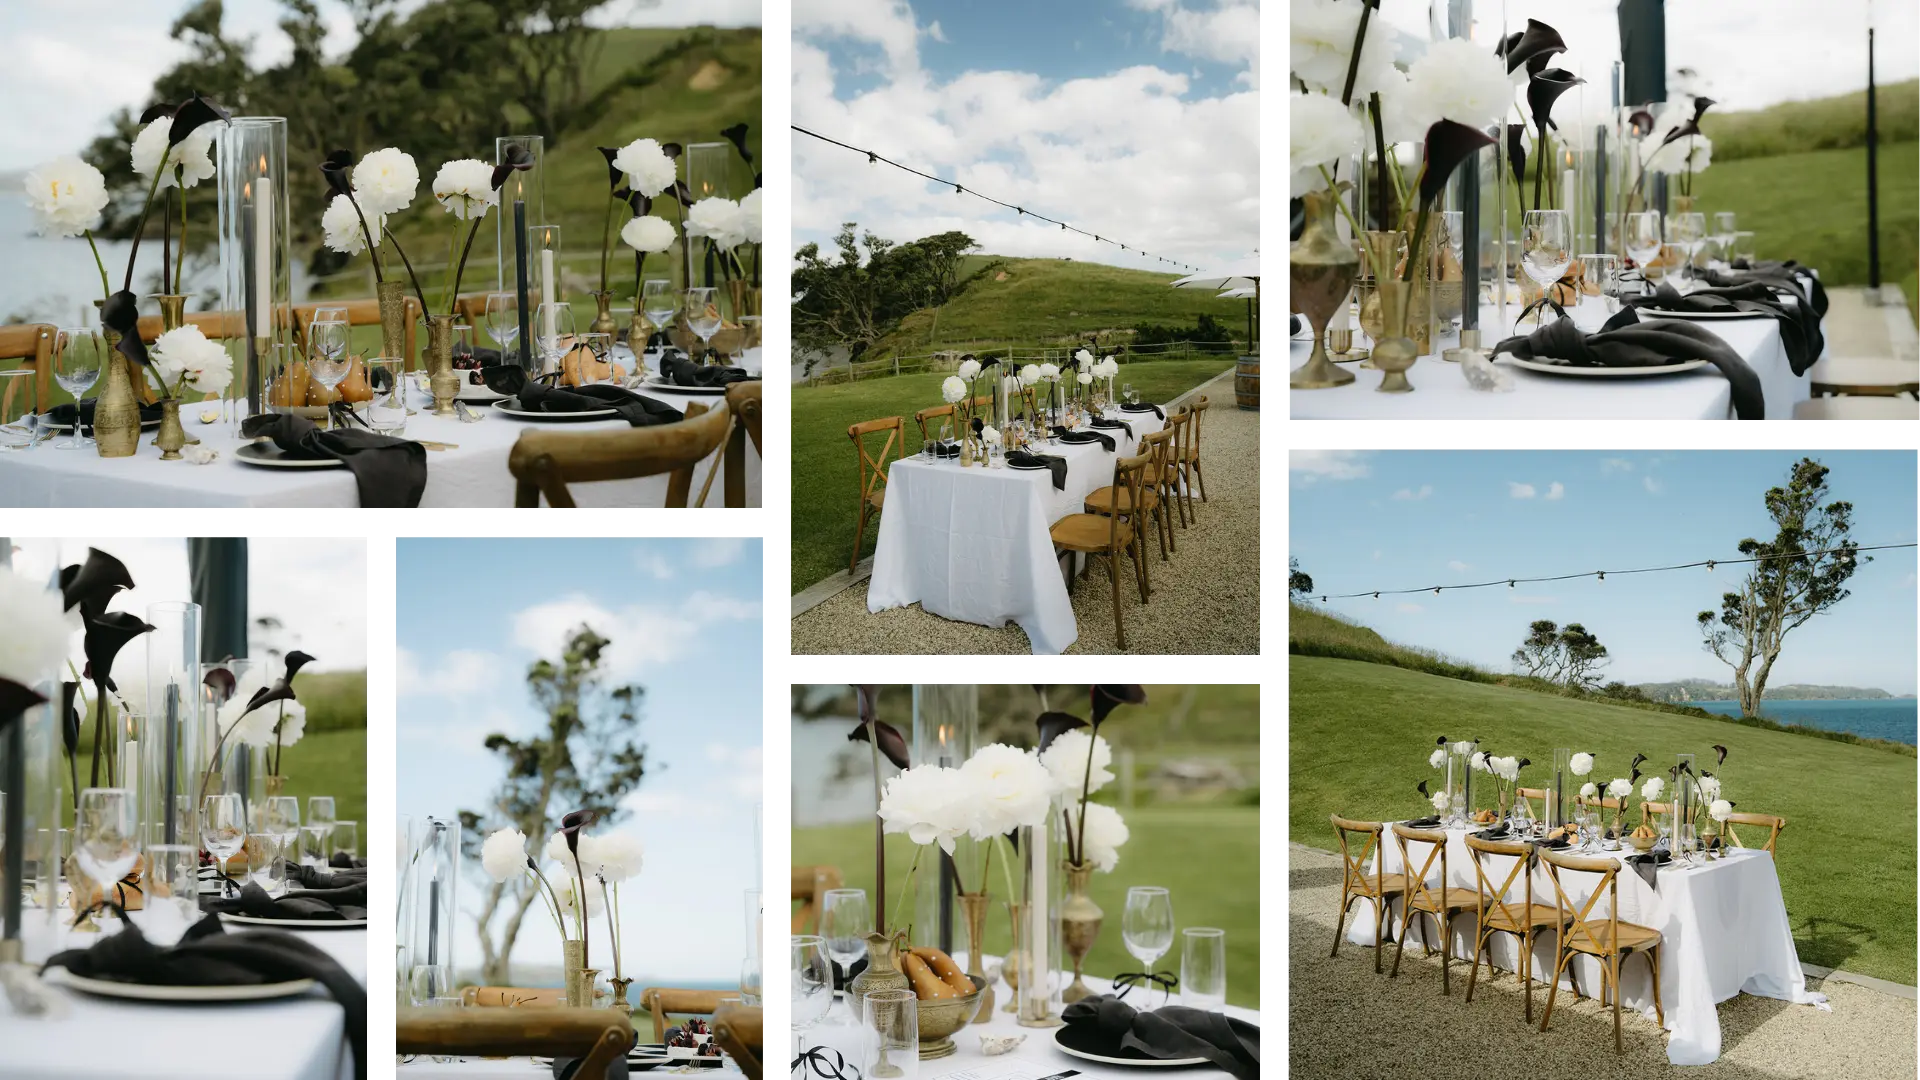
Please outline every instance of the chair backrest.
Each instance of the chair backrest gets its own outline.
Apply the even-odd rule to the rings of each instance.
[[[889,452],[904,453],[904,421],[902,417],[895,416],[858,423],[850,426],[848,432],[858,454],[860,473],[860,498],[865,501],[884,488],[887,481],[887,460]],[[883,431],[887,433],[877,456],[870,454],[868,437]]]
[[[197,326],[206,338],[217,340],[245,339],[246,323],[240,312],[227,311],[197,311],[184,313],[183,324]],[[143,341],[151,345],[163,331],[163,320],[158,314],[140,317],[137,325]],[[283,317],[287,309],[281,308]]]
[[[1330,822],[1335,829],[1343,862],[1343,893],[1357,883],[1363,886],[1368,876],[1365,866],[1366,860],[1380,844],[1384,831],[1383,823],[1346,819],[1336,814],[1330,816]],[[1374,887],[1371,891],[1378,893],[1384,876],[1384,859],[1375,859]],[[1349,847],[1349,833],[1361,835],[1365,838],[1357,854]]]
[[[722,991],[649,987],[642,990],[640,1001],[641,1009],[649,1013],[653,1021],[655,1041],[664,1041],[669,1015],[692,1016],[712,1016],[720,1006]]]
[[[1164,429],[1170,433],[1171,444],[1169,454],[1169,460],[1176,462],[1183,460],[1191,440],[1193,414],[1188,406],[1183,406],[1169,413]]]
[[[730,414],[723,400],[710,409],[698,402],[688,404],[685,419],[676,423],[610,431],[574,432],[555,430],[528,430],[520,435],[509,454],[508,468],[516,480],[516,507],[537,507],[543,494],[551,507],[575,507],[568,484],[670,474],[666,507],[685,508],[695,466],[720,446],[728,433]]]
[[[1116,489],[1124,487],[1129,495],[1126,505],[1136,508],[1135,518],[1139,518],[1137,508],[1141,506],[1141,497],[1145,469],[1150,460],[1147,456],[1137,455],[1133,457],[1118,459],[1115,464],[1114,485]],[[1120,527],[1120,514],[1108,514],[1109,526],[1108,552],[1115,552],[1121,549],[1119,533]],[[1140,526],[1137,519],[1131,527],[1137,530]]]
[[[1159,483],[1171,483],[1171,479],[1166,473],[1164,467],[1172,459],[1171,442],[1174,433],[1164,428],[1138,439],[1137,452],[1148,457]]]
[[[1191,455],[1197,458],[1200,452],[1201,429],[1205,414],[1210,406],[1209,399],[1202,394],[1190,406],[1192,415],[1191,426],[1190,451]]]
[[[1643,823],[1649,823],[1656,817],[1670,813],[1671,809],[1671,803],[1648,801],[1643,800],[1641,804]]]
[[[348,299],[316,301],[294,305],[293,310],[294,336],[305,347],[307,331],[316,310],[321,307],[345,307],[347,311],[349,325],[355,327],[381,324],[378,298]],[[417,330],[423,311],[418,298],[409,292],[405,300],[406,308],[403,350],[406,370],[414,370],[417,355]],[[484,316],[484,298],[481,299],[481,311]],[[482,324],[474,323],[477,328]]]
[[[1725,833],[1730,843],[1739,847],[1747,847],[1733,827],[1736,824],[1760,827],[1766,827],[1769,831],[1767,839],[1762,849],[1770,853],[1774,851],[1775,843],[1780,833],[1786,826],[1786,820],[1779,816],[1761,813],[1736,812],[1728,815],[1723,824]]]
[[[402,1008],[396,1015],[396,1051],[401,1054],[427,1054],[447,1056],[526,1056],[583,1057],[577,1076],[603,1076],[608,1066],[622,1059],[635,1039],[630,1017],[624,1010],[601,1008]]]
[[[1531,874],[1526,873],[1532,849],[1527,843],[1484,840],[1470,833],[1464,839],[1474,865],[1477,886],[1482,895],[1492,900],[1492,907],[1513,925],[1524,927],[1530,925],[1527,915],[1532,907]],[[1512,857],[1514,861],[1496,888],[1485,868],[1485,856]],[[1523,894],[1518,910],[1513,905],[1510,895],[1516,877],[1523,881]]]
[[[721,1006],[713,1017],[712,1034],[715,1042],[732,1058],[749,1080],[761,1080],[762,1070],[764,1018],[761,1007],[733,1004]]]
[[[829,866],[792,867],[791,874],[791,899],[802,903],[792,916],[791,929],[794,934],[817,934],[824,896],[829,890],[841,887],[843,880],[840,868]]]
[[[919,429],[923,443],[931,441],[933,437],[928,431],[928,421],[946,417],[952,417],[955,412],[955,406],[950,404],[929,407],[919,410],[914,415],[914,419]]]
[[[1523,800],[1527,801],[1527,808],[1530,816],[1536,819],[1544,819],[1544,812],[1551,794],[1548,789],[1515,787],[1516,801]],[[1533,800],[1540,800],[1539,807],[1536,811]]]
[[[1598,796],[1590,798],[1585,796],[1576,796],[1576,803],[1581,806],[1598,808],[1617,811],[1623,808],[1623,800],[1610,797]]]
[[[1564,925],[1567,915],[1571,914],[1574,928],[1585,933],[1595,944],[1602,940],[1590,921],[1592,910],[1603,894],[1607,896],[1607,913],[1604,921],[1609,929],[1605,939],[1609,946],[1617,948],[1617,875],[1621,864],[1609,858],[1569,856],[1545,847],[1538,849],[1540,858],[1547,866],[1549,879],[1555,891],[1556,908]],[[1563,870],[1601,874],[1601,879],[1584,904],[1576,907],[1562,887],[1559,874]]]
[[[565,1003],[565,992],[558,988],[533,988],[494,986],[471,986],[461,989],[461,999],[465,1005],[479,1007],[563,1007]]]
[[[1424,906],[1443,911],[1447,908],[1449,886],[1446,863],[1447,833],[1442,829],[1417,829],[1397,822],[1392,828],[1401,856],[1402,869],[1407,881],[1407,901],[1409,905],[1424,902]],[[1409,841],[1429,845],[1425,858],[1416,872],[1414,860],[1408,846]],[[1437,900],[1428,878],[1437,860],[1440,874]]]
[[[750,439],[755,456],[761,455],[761,430],[763,382],[757,379],[730,384],[725,395],[728,409],[736,421],[729,434],[725,456],[724,505],[728,507],[744,507],[746,503],[746,446]]]
[[[35,412],[45,412],[51,405],[49,391],[54,341],[57,328],[49,324],[20,324],[0,327],[0,360],[21,360],[21,367],[31,367],[35,372],[33,379]],[[7,383],[8,400],[3,404],[9,409],[13,403],[12,396],[17,392],[14,385],[20,379],[10,379]]]

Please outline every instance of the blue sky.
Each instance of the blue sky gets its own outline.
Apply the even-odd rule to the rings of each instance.
[[[1832,497],[1854,503],[1854,538],[1862,544],[1915,541],[1916,471],[1913,452],[1404,452],[1294,451],[1290,457],[1290,554],[1314,580],[1316,594],[1417,587],[1738,557],[1740,539],[1774,535],[1761,500],[1765,489],[1785,481],[1792,462],[1809,455],[1829,466]],[[1636,683],[1698,677],[1730,682],[1730,670],[1702,649],[1694,619],[1739,580],[1739,567],[1644,575],[1330,602],[1326,609],[1370,626],[1392,641],[1433,648],[1501,672],[1532,619],[1581,622],[1607,645],[1614,660],[1606,677]],[[1897,694],[1916,691],[1916,553],[1909,549],[1879,552],[1848,583],[1854,595],[1790,634],[1769,683],[1813,682],[1878,687]]]
[[[646,867],[622,894],[627,976],[674,985],[735,982],[745,953],[745,891],[758,886],[760,868],[752,861],[761,781],[761,546],[759,540],[531,540],[400,539],[397,552],[399,666],[397,812],[414,818],[483,807],[502,773],[481,742],[492,731],[527,734],[543,720],[525,693],[524,669],[538,655],[551,655],[570,628],[584,621],[613,641],[606,654],[613,682],[634,682],[646,688],[642,725],[650,773],[624,804],[633,814],[617,828],[639,835],[646,848]],[[535,910],[524,923],[515,962],[559,964],[559,939],[549,919]],[[468,916],[477,911],[486,876],[471,865],[465,869],[460,906]],[[460,964],[478,964],[479,945],[463,932]]]

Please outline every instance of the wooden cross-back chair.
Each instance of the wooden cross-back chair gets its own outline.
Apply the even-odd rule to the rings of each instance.
[[[729,995],[721,991],[648,987],[641,992],[640,1006],[652,1019],[655,1042],[664,1041],[671,1017],[711,1016],[713,1039],[729,1054],[748,1076],[758,1080],[761,1068],[762,1034],[761,1008],[734,1004],[723,1005],[722,998]]]
[[[243,314],[239,312],[221,311],[195,311],[183,313],[183,325],[192,325],[198,327],[206,338],[216,340],[231,340],[244,339],[247,329]],[[140,317],[137,325],[143,341],[150,345],[164,332],[164,322],[158,314]],[[287,318],[288,309],[282,306],[279,310],[283,321]]]
[[[1735,824],[1768,828],[1767,839],[1760,849],[1770,853],[1774,852],[1777,838],[1787,825],[1786,818],[1762,813],[1736,812],[1728,815],[1722,824],[1728,842],[1737,847],[1748,847],[1734,828]]]
[[[464,1005],[478,1007],[555,1008],[565,1006],[565,991],[560,988],[534,988],[499,986],[470,986],[462,989],[461,998]]]
[[[746,507],[746,450],[749,439],[755,456],[761,456],[761,427],[764,382],[756,379],[730,384],[725,395],[727,406],[734,419],[727,441],[725,457],[724,505],[731,508]]]
[[[519,436],[509,454],[508,467],[516,481],[516,507],[538,507],[543,495],[550,506],[571,508],[577,505],[568,489],[568,484],[669,475],[665,507],[686,508],[696,465],[721,446],[729,431],[730,413],[723,400],[710,409],[701,402],[690,403],[681,422],[620,430],[581,432],[530,429]]]
[[[764,1016],[760,1007],[737,1004],[723,1004],[713,1016],[712,1033],[715,1042],[732,1058],[749,1080],[762,1080],[762,1068]]]
[[[623,1060],[635,1037],[631,1021],[625,1010],[599,1008],[401,1008],[396,1015],[396,1051],[401,1054],[502,1057],[527,1056],[582,1057],[576,1077],[603,1077],[608,1067]]]
[[[1163,562],[1168,560],[1169,532],[1163,487],[1153,477],[1165,475],[1168,433],[1161,431],[1140,439],[1137,448],[1140,455],[1146,457],[1147,463],[1142,472],[1142,481],[1137,504],[1124,486],[1112,485],[1097,489],[1088,495],[1083,504],[1084,512],[1102,515],[1118,515],[1129,518],[1145,515],[1156,525]],[[1136,504],[1139,508],[1139,516],[1135,512]]]
[[[1657,818],[1667,815],[1671,812],[1672,804],[1666,802],[1644,801],[1640,804],[1642,824],[1653,824]]]
[[[897,456],[904,451],[904,420],[900,415],[857,423],[849,427],[848,433],[858,455],[860,504],[850,565],[850,574],[856,570],[867,524],[870,518],[876,521],[883,510],[887,479],[887,459],[890,452]],[[887,433],[877,456],[870,454],[868,437],[881,432]]]
[[[1396,822],[1392,829],[1399,852],[1406,881],[1406,891],[1403,897],[1403,926],[1389,978],[1396,977],[1410,926],[1417,915],[1426,914],[1434,922],[1442,956],[1443,995],[1450,994],[1451,923],[1454,916],[1467,910],[1479,911],[1479,892],[1452,886],[1448,879],[1446,850],[1448,837],[1444,829],[1418,829]],[[1410,842],[1430,845],[1418,871],[1413,871],[1414,861],[1408,846]],[[1437,860],[1439,867],[1438,889],[1427,880]],[[1430,956],[1434,950],[1430,938],[1423,937],[1423,954]]]
[[[1532,981],[1531,952],[1534,938],[1548,929],[1558,933],[1564,924],[1556,907],[1535,902],[1532,890],[1531,845],[1523,842],[1487,841],[1469,833],[1465,839],[1474,867],[1481,906],[1476,922],[1475,951],[1466,1000],[1471,1003],[1482,955],[1486,955],[1491,979],[1493,975],[1492,955],[1486,950],[1493,933],[1506,933],[1518,939],[1519,956],[1516,973],[1525,993],[1524,1021],[1531,1025]],[[1515,859],[1497,887],[1487,872],[1484,856],[1509,857]],[[1522,881],[1522,895],[1517,903],[1510,898],[1516,879]]]
[[[1602,975],[1600,1002],[1605,1006],[1607,989],[1611,985],[1616,1054],[1622,1052],[1620,1017],[1620,968],[1624,959],[1637,952],[1645,955],[1650,966],[1657,1020],[1664,1028],[1664,1011],[1660,994],[1660,972],[1658,952],[1662,934],[1656,929],[1618,920],[1618,875],[1622,865],[1610,858],[1575,857],[1544,848],[1539,851],[1554,889],[1556,913],[1571,916],[1559,939],[1554,973],[1540,1030],[1548,1030],[1561,972],[1568,969],[1575,954],[1593,955],[1600,960]],[[1559,876],[1562,870],[1600,874],[1600,880],[1583,905],[1577,906],[1569,899]],[[1604,920],[1592,918],[1593,910],[1604,894],[1608,908]]]
[[[1537,820],[1545,820],[1545,811],[1551,796],[1550,790],[1542,788],[1528,788],[1516,787],[1515,791],[1516,801],[1525,800],[1530,818]],[[1533,800],[1539,800],[1537,808]]]
[[[1142,531],[1137,515],[1083,513],[1065,515],[1050,527],[1050,538],[1055,548],[1083,554],[1104,556],[1112,590],[1117,648],[1125,651],[1124,620],[1121,602],[1120,558],[1131,556],[1141,604],[1147,603],[1149,595],[1146,561],[1142,556]],[[1143,455],[1118,460],[1115,465],[1113,487],[1122,491],[1115,494],[1115,499],[1125,499],[1120,505],[1135,508],[1142,506],[1143,475],[1149,459]],[[1090,558],[1081,576],[1091,571]]]
[[[914,420],[919,430],[923,443],[931,441],[935,437],[929,430],[929,421],[937,421],[943,418],[952,418],[956,410],[952,403],[918,410],[914,415]]]
[[[791,932],[795,934],[815,934],[819,932],[819,921],[823,910],[824,898],[827,892],[841,887],[843,880],[840,868],[829,866],[809,866],[791,868],[791,900],[800,902],[800,906],[792,913]]]
[[[1171,436],[1169,459],[1165,472],[1169,473],[1170,489],[1175,506],[1179,509],[1181,527],[1186,529],[1193,518],[1191,494],[1191,486],[1187,481],[1181,463],[1191,440],[1193,413],[1184,406],[1168,415],[1164,428]]]
[[[1201,395],[1188,407],[1191,413],[1191,427],[1190,436],[1179,460],[1184,479],[1198,488],[1202,503],[1207,501],[1202,473],[1200,452],[1202,423],[1210,404],[1207,396]]]
[[[51,405],[49,388],[53,363],[54,340],[57,328],[49,324],[20,324],[0,327],[0,360],[20,360],[20,368],[33,370],[31,382],[35,413],[44,413]],[[1,411],[10,411],[20,390],[14,385],[23,381],[15,377],[6,381],[7,398]]]
[[[1384,873],[1384,859],[1376,857],[1372,873],[1364,869],[1369,854],[1384,855],[1380,849],[1385,826],[1381,823],[1348,819],[1330,814],[1330,822],[1336,832],[1343,864],[1341,907],[1330,957],[1336,956],[1351,903],[1357,899],[1371,899],[1375,906],[1375,937],[1374,964],[1376,975],[1382,972],[1381,956],[1391,923],[1388,910],[1394,897],[1403,897],[1407,888],[1406,875]],[[1357,854],[1349,847],[1349,833],[1362,834],[1365,838]]]

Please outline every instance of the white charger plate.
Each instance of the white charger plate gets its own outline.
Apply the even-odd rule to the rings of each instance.
[[[1553,375],[1600,378],[1622,378],[1669,375],[1691,371],[1707,365],[1708,361],[1701,359],[1687,360],[1676,364],[1636,367],[1579,366],[1560,364],[1551,364],[1533,360],[1527,360],[1508,355],[1504,359],[1515,366],[1528,370]]]
[[[132,1000],[174,1003],[225,1003],[281,999],[304,994],[317,984],[311,979],[298,979],[280,983],[225,986],[164,986],[128,983],[78,976],[60,967],[47,972],[48,979],[62,982],[72,989],[98,996]]]
[[[298,459],[289,457],[268,439],[243,445],[234,452],[237,459],[261,467],[284,469],[319,469],[346,468],[345,463],[334,458]]]
[[[646,389],[663,392],[713,396],[723,396],[726,392],[726,387],[683,386],[667,381],[658,375],[648,377],[641,385]]]
[[[1171,1059],[1125,1058],[1105,1056],[1072,1047],[1063,1038],[1071,1029],[1063,1027],[1055,1029],[1054,1040],[1057,1048],[1070,1055],[1086,1060],[1123,1067],[1168,1068],[1210,1064],[1209,1059],[1202,1057]]]
[[[369,920],[309,920],[275,919],[223,912],[220,916],[223,922],[301,930],[366,929]]]
[[[1638,308],[1637,311],[1642,320],[1650,318],[1669,318],[1689,320],[1731,320],[1773,318],[1769,314],[1762,312],[1735,311],[1731,312],[1674,312],[1651,308]]]

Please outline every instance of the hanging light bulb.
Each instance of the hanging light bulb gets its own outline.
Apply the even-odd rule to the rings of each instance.
[[[1706,563],[1706,569],[1709,574],[1712,573],[1716,564],[1714,560],[1708,560]]]
[[[1377,602],[1380,596],[1380,592],[1374,592],[1372,595]]]
[[[1508,584],[1510,589],[1515,587],[1515,581],[1512,579],[1510,579],[1507,584]]]
[[[1596,575],[1599,582],[1604,582],[1605,578],[1605,571],[1598,571]]]

